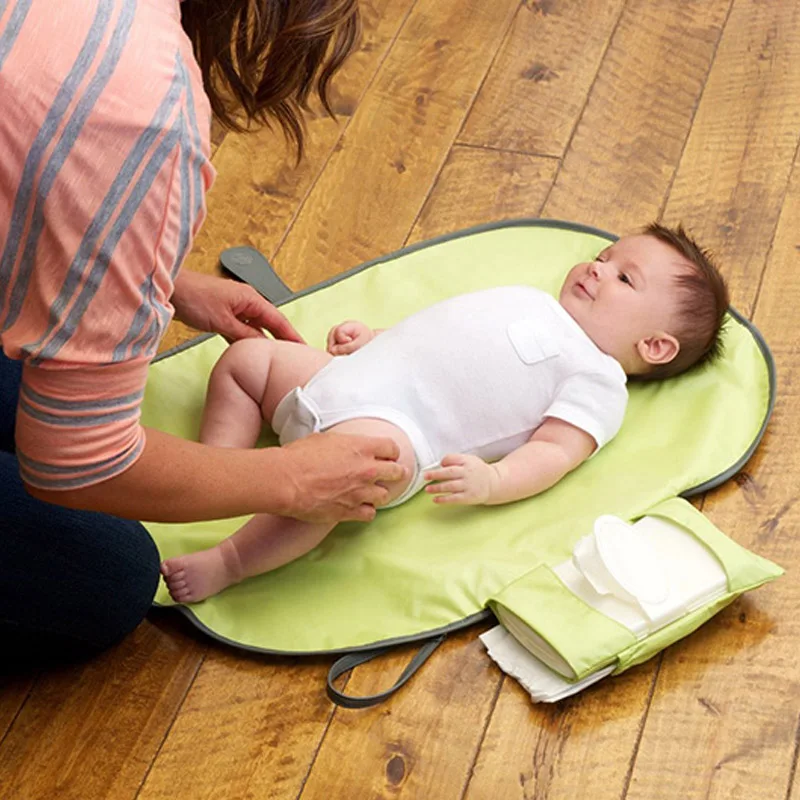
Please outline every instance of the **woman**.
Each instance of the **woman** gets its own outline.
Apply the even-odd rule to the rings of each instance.
[[[308,520],[369,520],[387,490],[376,482],[400,479],[396,445],[388,440],[321,435],[285,448],[252,451],[208,447],[141,427],[138,414],[148,367],[171,317],[234,339],[261,335],[261,327],[286,340],[301,338],[283,316],[247,286],[178,270],[205,215],[205,194],[213,179],[208,138],[212,110],[225,126],[240,130],[251,122],[277,122],[302,155],[301,111],[310,92],[317,91],[327,107],[327,82],[353,48],[358,32],[357,0],[176,0],[13,0],[0,6],[0,447],[0,635],[5,651],[21,661],[82,657],[104,649],[133,630],[150,606],[158,579],[158,553],[139,520],[190,521],[267,511]]]

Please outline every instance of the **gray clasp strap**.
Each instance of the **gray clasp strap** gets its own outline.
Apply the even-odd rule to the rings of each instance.
[[[225,270],[254,288],[267,299],[275,305],[279,305],[291,299],[295,295],[283,282],[265,256],[257,250],[247,245],[227,249],[220,254],[220,263]]]
[[[357,697],[344,694],[333,686],[333,681],[346,672],[377,657],[396,649],[396,645],[392,645],[367,651],[345,655],[338,659],[330,668],[327,679],[327,695],[336,704],[346,708],[365,708],[380,703],[392,695],[410,679],[444,640],[447,634],[442,634],[425,642],[412,659],[394,685],[385,691],[374,695]]]

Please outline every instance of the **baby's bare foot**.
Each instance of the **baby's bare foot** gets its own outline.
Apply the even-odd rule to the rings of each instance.
[[[196,603],[223,590],[238,580],[230,571],[219,546],[206,550],[165,560],[161,566],[161,571],[172,599],[179,603]]]

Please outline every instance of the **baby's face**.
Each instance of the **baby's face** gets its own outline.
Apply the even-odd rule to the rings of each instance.
[[[660,333],[671,333],[677,305],[675,276],[687,270],[686,260],[670,246],[652,236],[637,235],[623,238],[603,250],[594,261],[581,263],[572,268],[562,285],[559,301],[602,351],[617,358],[629,374],[638,371],[637,342]]]

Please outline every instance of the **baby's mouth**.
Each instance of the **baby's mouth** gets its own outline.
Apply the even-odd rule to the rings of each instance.
[[[594,298],[583,283],[578,280],[575,285],[579,295],[586,297],[593,300]]]

